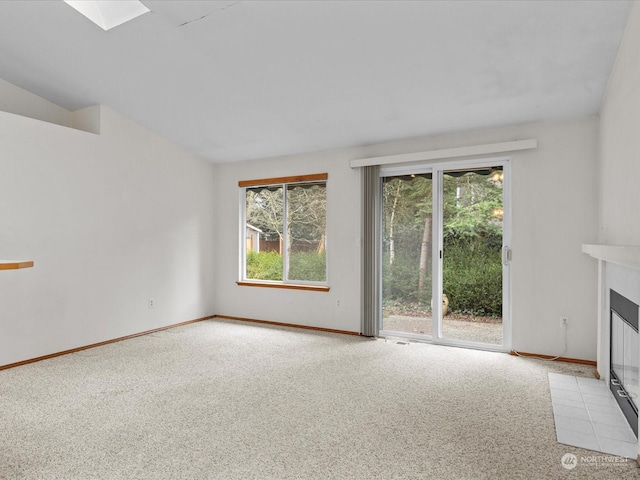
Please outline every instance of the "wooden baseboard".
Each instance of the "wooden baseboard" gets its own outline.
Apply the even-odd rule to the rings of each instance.
[[[4,370],[45,360],[73,353],[126,340],[150,334],[169,329],[214,318],[215,315],[195,319],[166,326],[113,339],[88,345],[67,350],[50,354],[5,365],[0,365],[0,370]]]
[[[323,332],[343,334],[356,336],[360,336],[361,334],[357,332],[325,328],[319,327],[285,323],[281,322],[270,321],[248,318],[216,314],[213,318],[227,319],[268,325],[288,327],[311,330]]]
[[[0,370],[4,370],[21,366],[77,352],[126,340],[154,333],[161,331],[210,319],[218,318],[242,321],[270,325],[298,328],[333,333],[352,335],[359,336],[360,334],[356,332],[316,327],[291,324],[239,317],[223,315],[213,315],[174,324],[117,338],[58,352],[13,363],[4,365],[0,365]]]
[[[240,317],[220,314],[200,318],[174,324],[113,339],[46,355],[5,365],[0,365],[0,370],[4,370],[61,356],[138,337],[173,328],[199,322],[205,320],[217,318],[261,324],[302,329],[355,336],[362,336],[357,332],[302,325]],[[562,357],[558,357],[556,361],[586,365],[595,366],[597,365],[595,361]],[[536,357],[544,359],[551,359],[556,357],[548,355],[539,354],[524,352],[517,352],[513,350],[509,354],[525,357]],[[599,379],[599,373],[595,370],[594,375]]]
[[[555,359],[555,361],[559,361],[563,362],[579,364],[593,366],[595,367],[597,365],[596,361],[579,359],[572,358],[562,357],[557,358],[553,356],[540,354],[523,352],[511,350],[510,354],[515,356],[530,357],[536,357],[547,360],[551,359]]]

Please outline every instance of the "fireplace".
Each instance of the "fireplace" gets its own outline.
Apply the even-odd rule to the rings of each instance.
[[[598,260],[597,315],[597,349],[596,353],[597,365],[596,376],[605,380],[637,438],[638,434],[638,407],[640,403],[638,385],[640,359],[638,325],[638,305],[640,305],[640,245],[584,244],[582,248],[583,252]],[[640,463],[640,443],[636,447],[638,454],[638,462]]]
[[[610,375],[609,386],[615,398],[636,436],[638,436],[638,408],[637,403],[639,384],[639,337],[638,330],[639,306],[611,288],[609,292],[610,318]]]

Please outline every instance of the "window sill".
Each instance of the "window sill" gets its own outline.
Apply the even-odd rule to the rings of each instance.
[[[299,290],[314,291],[327,292],[330,290],[330,286],[314,285],[293,284],[275,283],[270,283],[251,281],[237,281],[237,286],[263,287],[270,288],[290,289]]]

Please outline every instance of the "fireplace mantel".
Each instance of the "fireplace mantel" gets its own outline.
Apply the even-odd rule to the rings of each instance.
[[[582,244],[582,251],[599,260],[612,263],[631,268],[640,270],[640,246],[609,245],[603,244]]]

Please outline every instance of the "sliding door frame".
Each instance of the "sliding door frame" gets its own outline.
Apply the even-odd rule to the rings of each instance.
[[[389,333],[393,336],[398,336],[417,341],[495,351],[510,351],[512,333],[511,310],[511,267],[510,269],[512,232],[511,183],[511,157],[506,157],[459,160],[417,163],[413,165],[380,165],[380,178],[414,174],[432,173],[433,236],[432,249],[432,293],[433,305],[442,305],[443,283],[443,178],[444,172],[453,170],[478,169],[494,166],[501,166],[504,174],[503,187],[503,237],[502,241],[503,263],[502,293],[503,297],[502,326],[502,345],[471,342],[442,338],[442,309],[438,308],[432,309],[432,336],[382,331],[382,335]],[[381,330],[382,324],[382,277],[378,274],[379,306],[379,314],[378,324]],[[378,264],[381,268],[382,237],[378,235]],[[382,205],[380,205],[379,221],[381,226],[382,218]],[[383,195],[379,195],[380,203]]]

